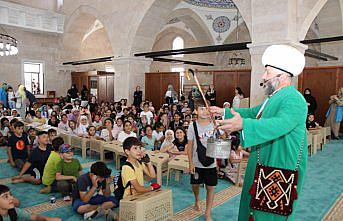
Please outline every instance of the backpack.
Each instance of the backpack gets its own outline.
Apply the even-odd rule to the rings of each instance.
[[[117,200],[120,201],[123,197],[125,191],[129,186],[131,190],[131,185],[130,181],[127,183],[125,187],[124,186],[122,181],[122,177],[121,175],[122,173],[120,169],[120,172],[115,176],[114,181],[114,192],[113,192]],[[134,170],[135,170],[133,165],[130,162],[126,161],[123,166],[127,165],[128,166]]]

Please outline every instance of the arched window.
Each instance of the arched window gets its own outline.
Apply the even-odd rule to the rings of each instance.
[[[183,49],[184,47],[184,41],[181,37],[177,37],[173,40],[172,49],[173,50]],[[183,54],[179,54],[178,55],[174,55],[171,57],[183,57]]]

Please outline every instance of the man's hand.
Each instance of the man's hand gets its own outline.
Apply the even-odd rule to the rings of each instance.
[[[218,120],[217,122],[219,126],[218,129],[224,130],[230,132],[239,131],[243,129],[243,120],[239,113],[235,112],[234,109],[231,109],[231,114],[234,116],[230,119],[224,120]]]
[[[213,106],[211,106],[210,109],[210,113],[214,114],[216,116],[222,116],[224,112],[224,109],[219,107]]]

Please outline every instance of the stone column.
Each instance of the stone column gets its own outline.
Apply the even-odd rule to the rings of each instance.
[[[128,99],[128,103],[130,106],[133,102],[133,94],[136,88],[136,86],[140,86],[143,93],[143,100],[145,96],[145,73],[149,71],[152,60],[150,59],[134,57],[120,57],[114,59],[113,62],[115,73],[114,94],[114,98],[116,102],[123,98]]]
[[[264,72],[265,69],[262,64],[262,56],[266,48],[271,45],[280,44],[284,44],[289,45],[296,48],[303,53],[304,53],[307,48],[307,46],[303,44],[295,42],[267,42],[269,43],[254,44],[250,44],[248,45],[251,57],[251,82],[250,103],[250,107],[253,107],[259,104],[263,101],[265,96],[263,87],[259,86],[262,81],[262,76]],[[298,84],[298,79],[297,77],[293,77],[293,82],[292,80],[293,85],[297,88]]]
[[[251,10],[252,26],[251,34],[252,44],[248,45],[251,56],[251,65],[252,69],[251,74],[251,85],[250,106],[253,107],[262,102],[264,98],[264,92],[262,87],[260,87],[261,79],[264,72],[264,68],[261,61],[262,56],[264,51],[268,46],[276,44],[286,44],[295,47],[299,50],[304,53],[307,46],[299,43],[297,32],[297,1],[293,0],[277,0],[273,1],[265,0],[252,0],[251,3],[252,12]],[[297,86],[297,78],[294,78],[293,83]]]

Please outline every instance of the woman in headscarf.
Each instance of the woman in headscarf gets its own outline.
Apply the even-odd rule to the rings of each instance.
[[[316,109],[317,109],[317,104],[316,99],[312,96],[311,91],[309,88],[306,88],[304,91],[304,97],[307,103],[308,107],[308,114],[314,114]]]
[[[200,93],[197,87],[195,86],[194,85],[189,93],[188,97],[189,101],[189,107],[190,107],[193,112],[194,110],[194,100],[201,97]]]
[[[330,106],[327,112],[326,117],[327,118],[325,124],[326,127],[330,127],[333,134],[332,135],[334,139],[339,139],[339,134],[340,124],[343,120],[343,87],[341,88],[340,88],[337,95],[332,95],[330,98],[329,102]]]
[[[19,112],[21,118],[22,116],[24,119],[26,112],[26,101],[27,99],[24,85],[19,85],[18,90],[16,93],[15,98],[16,96],[16,108]]]
[[[167,104],[177,103],[178,101],[178,96],[172,85],[170,85],[172,84],[168,85],[168,88],[165,94],[165,100]]]

